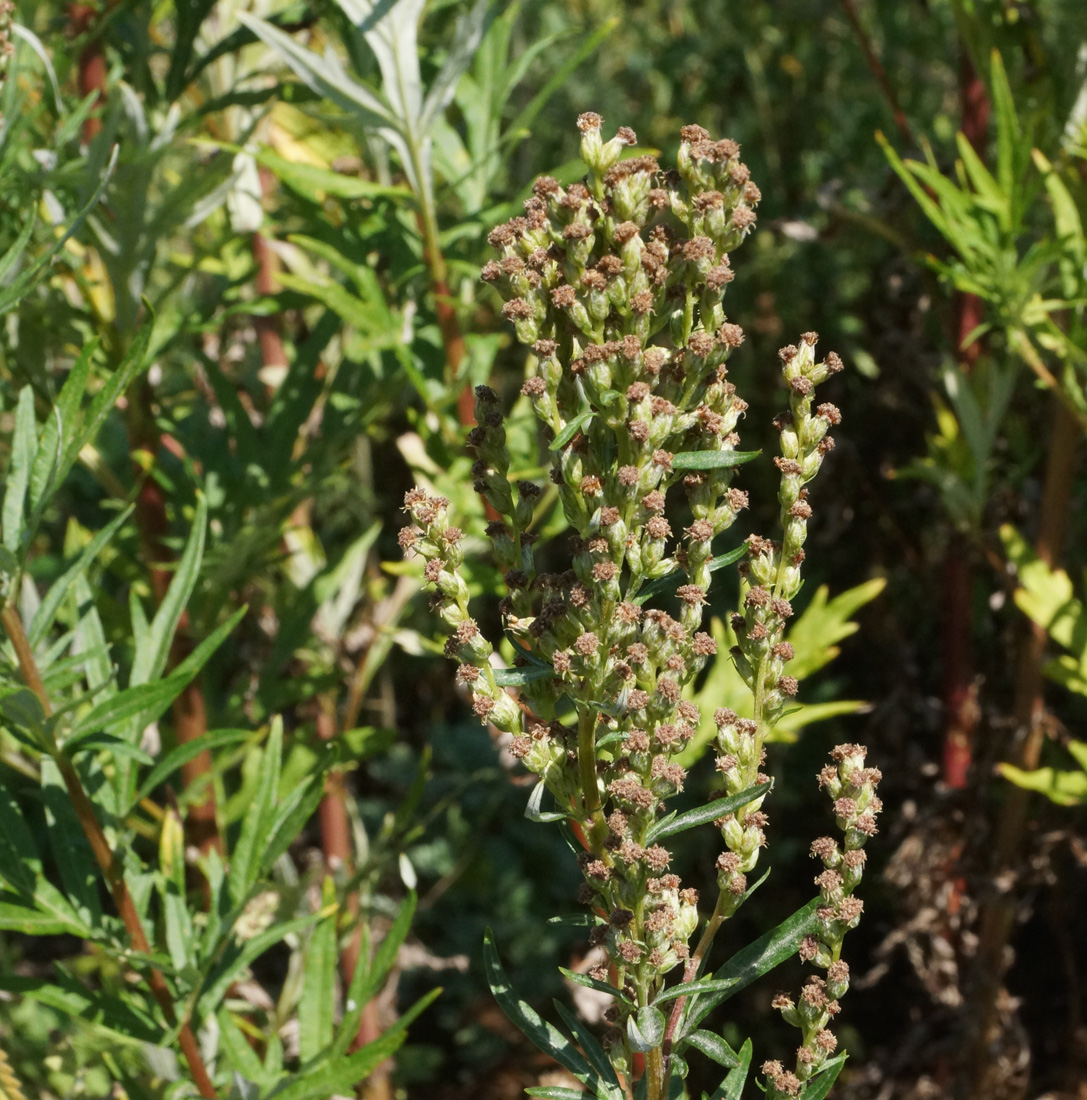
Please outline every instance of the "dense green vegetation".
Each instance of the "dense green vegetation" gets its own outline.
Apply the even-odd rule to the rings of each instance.
[[[839,742],[866,744],[885,813],[867,849],[863,919],[844,945],[853,983],[833,1024],[841,1062],[800,1091],[818,1099],[1079,1096],[1087,1075],[1085,529],[1079,463],[1087,421],[1087,10],[1081,0],[0,3],[0,1098],[794,1095],[795,1031],[772,1008],[776,993],[796,994],[811,976],[794,955],[807,934],[817,866],[808,845],[833,827],[815,780]],[[710,718],[719,707],[758,719],[774,781],[761,868],[774,873],[719,931],[708,973],[737,982],[679,1059],[656,1072],[653,1010],[606,1018],[568,843],[603,846],[607,831],[584,785],[543,806],[514,737],[517,701],[594,711],[603,679],[580,697],[521,670],[494,681],[491,712],[442,652],[464,595],[502,667],[524,652],[501,616],[512,561],[486,537],[499,515],[531,531],[538,572],[556,576],[580,565],[574,476],[549,481],[552,463],[597,462],[628,395],[590,373],[574,388],[559,327],[557,420],[520,389],[549,356],[517,340],[528,328],[498,276],[480,278],[503,253],[495,228],[523,214],[533,180],[544,174],[576,196],[585,138],[578,117],[600,112],[605,140],[627,125],[626,159],[683,160],[699,126],[742,156],[758,189],[727,201],[759,205],[721,307],[699,290],[698,316],[744,326],[727,374],[746,405],[739,436],[763,460],[726,465],[750,506],[714,520],[698,625],[661,576],[626,564],[639,586],[706,635],[684,695],[702,717],[678,759],[686,771],[680,814],[727,794],[744,815],[750,774],[712,765],[737,733]],[[843,423],[812,490],[801,587],[787,635],[800,694],[787,705],[752,694],[747,537],[779,531],[774,417],[789,401],[782,389],[781,345],[835,349],[846,369],[815,380]],[[458,572],[429,573],[402,533],[404,493],[421,484],[460,532]],[[669,868],[699,892],[708,919],[723,871],[719,831],[685,830]],[[677,260],[661,280],[653,340],[697,350],[687,321],[665,325],[665,302],[702,284]],[[669,563],[692,519],[678,469],[700,470],[679,435]],[[871,798],[872,781],[846,752],[833,782]],[[513,499],[491,475],[536,484]],[[763,963],[735,954],[763,936]],[[637,994],[660,997],[667,967]]]

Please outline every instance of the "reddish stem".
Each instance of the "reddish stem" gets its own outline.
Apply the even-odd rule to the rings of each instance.
[[[133,949],[139,954],[150,958],[152,950],[124,875],[122,864],[117,860],[99,823],[93,805],[71,760],[61,751],[54,751],[53,755],[65,784],[72,806],[126,929]],[[52,715],[51,702],[46,691],[19,615],[13,607],[7,605],[0,614],[5,632],[12,644],[25,682],[39,700],[46,716]],[[186,1019],[180,1026],[178,1041],[201,1096],[213,1100],[217,1095],[200,1053],[190,1022]],[[160,969],[150,965],[147,972],[149,987],[167,1022],[171,1027],[178,1023],[173,996]]]
[[[994,889],[981,907],[972,1016],[976,1024],[972,1066],[974,1100],[980,1100],[993,1094],[991,1046],[999,1031],[999,994],[1008,961],[1008,946],[1014,929],[1017,897],[1014,884],[1018,861],[1026,844],[1031,792],[1008,784],[994,840],[990,873]],[[1052,570],[1058,565],[1067,530],[1076,454],[1081,435],[1078,423],[1055,393],[1052,426],[1035,551],[1040,560]],[[1010,762],[1024,770],[1037,769],[1045,736],[1043,667],[1047,635],[1043,627],[1027,621],[1019,659],[1014,712],[1017,735]]]
[[[944,676],[943,694],[945,721],[943,752],[943,780],[950,789],[965,789],[973,759],[973,743],[978,715],[971,648],[972,630],[972,574],[967,540],[957,534],[950,541],[945,557],[943,646]],[[963,49],[960,67],[962,131],[980,157],[984,157],[990,107],[984,83],[974,69],[967,52]],[[984,303],[977,295],[960,293],[955,296],[953,307],[954,336],[961,369],[966,375],[972,372],[982,351],[981,341],[976,340],[967,347],[962,346],[984,319]]]
[[[84,97],[97,91],[96,106],[100,105],[105,96],[108,72],[101,38],[96,35],[88,40],[80,53],[77,64],[77,80],[80,93]],[[82,3],[70,3],[68,9],[69,33],[74,39],[88,34],[98,12],[94,5]],[[91,113],[83,122],[83,141],[88,144],[101,131],[102,123],[97,113]]]

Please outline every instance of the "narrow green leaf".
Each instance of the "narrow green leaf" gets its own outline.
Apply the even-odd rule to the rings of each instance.
[[[24,217],[22,226],[14,242],[0,260],[0,282],[2,282],[12,270],[24,252],[37,221],[34,216]]]
[[[380,348],[394,346],[399,340],[399,335],[386,324],[384,312],[331,279],[319,281],[300,277],[283,271],[283,278],[279,280],[284,287],[296,291],[325,305],[345,322],[355,327],[361,335]]]
[[[117,757],[122,757],[134,760],[143,765],[151,765],[155,762],[150,755],[137,745],[114,734],[96,731],[92,731],[80,737],[78,744],[74,746],[65,746],[72,758],[78,753],[106,751]]]
[[[600,1044],[584,1024],[557,999],[553,999],[553,1003],[561,1018],[601,1081],[605,1082],[621,1093],[620,1085],[614,1069]]]
[[[239,838],[231,857],[229,886],[233,902],[239,905],[259,873],[259,855],[264,849],[264,840],[274,812],[281,765],[283,729],[281,718],[273,719],[270,733],[262,754],[256,791],[244,818]]]
[[[132,800],[134,804],[144,798],[181,767],[204,751],[214,749],[244,740],[251,736],[251,731],[234,729],[213,731],[202,735],[194,740],[178,745],[153,767],[152,771],[146,777]]]
[[[552,452],[557,452],[569,443],[575,436],[592,418],[595,414],[594,410],[590,408],[583,411],[565,425],[555,438],[548,449]]]
[[[40,876],[35,886],[33,901],[38,911],[50,918],[66,925],[68,933],[88,940],[94,938],[94,932],[78,915],[69,899],[46,878]]]
[[[92,851],[77,817],[65,784],[55,761],[45,757],[41,762],[41,793],[45,808],[46,832],[64,891],[82,923],[91,928],[101,926],[102,916],[99,895],[100,874]]]
[[[1024,770],[1007,763],[1001,763],[996,766],[1004,778],[1021,788],[1035,791],[1042,794],[1056,804],[1068,806],[1087,804],[1087,771],[1069,771],[1045,767],[1033,770]]]
[[[903,162],[881,131],[876,133],[876,137],[892,167],[932,223],[942,235],[950,239],[951,230],[941,208],[918,182],[912,169],[924,167],[913,161]]]
[[[168,678],[152,683],[143,683],[120,692],[96,706],[76,723],[72,733],[63,746],[69,754],[76,752],[83,741],[126,724],[132,718],[153,712],[162,713],[177,696],[191,677],[175,674]]]
[[[195,513],[189,538],[165,597],[151,622],[149,645],[135,653],[130,681],[131,685],[145,684],[158,678],[166,666],[172,641],[181,617],[196,585],[205,545],[207,513],[206,496],[197,492]]]
[[[762,451],[706,450],[676,453],[672,459],[672,468],[678,470],[704,470],[729,468],[744,464],[758,458]]]
[[[672,572],[645,583],[631,601],[640,606],[657,595],[674,589],[686,574],[682,569],[677,568]],[[709,561],[708,568],[711,573],[719,571],[744,557],[748,550],[746,542],[733,550],[721,555],[716,556]]]
[[[728,566],[739,560],[747,553],[748,547],[746,542],[733,550],[724,554],[716,556],[709,561],[709,571],[712,573]]]
[[[438,988],[430,991],[397,1018],[396,1022],[380,1037],[350,1056],[321,1063],[320,1067],[296,1080],[285,1088],[270,1094],[277,1100],[326,1100],[330,1095],[350,1092],[356,1083],[369,1075],[377,1065],[391,1057],[405,1040],[408,1026],[443,992]]]
[[[373,92],[347,75],[339,61],[330,52],[322,56],[300,45],[269,22],[240,11],[236,17],[260,39],[277,52],[292,70],[316,93],[334,102],[355,117],[362,126],[369,128],[390,127],[396,130],[398,122],[387,105]]]
[[[33,389],[28,385],[21,389],[16,409],[6,487],[2,506],[3,546],[13,554],[18,555],[24,533],[24,508],[31,470],[33,466],[37,449],[36,425]]]
[[[415,891],[409,891],[402,902],[396,917],[376,951],[371,962],[367,979],[362,988],[361,1001],[365,1003],[372,999],[383,986],[398,956],[400,948],[407,937],[416,910],[417,898]]]
[[[822,903],[820,898],[815,898],[776,927],[736,954],[714,974],[711,980],[722,983],[721,987],[711,994],[696,995],[687,1006],[687,1028],[694,1028],[717,1006],[796,953],[802,940],[819,929],[819,922],[815,912]]]
[[[335,903],[335,886],[331,878],[326,876],[322,889],[323,917],[313,930],[306,945],[301,996],[298,1009],[299,1031],[299,1057],[305,1063],[317,1057],[332,1041],[337,955],[336,929],[338,908]]]
[[[267,168],[285,185],[303,197],[315,202],[324,194],[346,199],[371,199],[378,198],[411,199],[413,193],[403,186],[385,185],[316,166],[287,160],[270,149],[260,149],[256,155],[257,162]]]
[[[84,574],[101,551],[109,542],[132,513],[134,507],[130,506],[121,512],[94,536],[80,554],[75,563],[54,582],[35,613],[28,629],[28,640],[33,648],[46,636],[65,597],[78,577]]]
[[[587,975],[571,971],[562,967],[558,968],[566,979],[576,984],[608,994],[618,1001],[633,1007],[633,1003],[617,989],[608,983],[592,978]],[[590,917],[589,921],[595,926],[595,918]],[[556,918],[552,918],[548,923],[556,923]],[[590,922],[585,921],[582,926]]]
[[[267,830],[268,839],[260,861],[261,872],[267,871],[298,837],[307,823],[313,816],[323,796],[325,766],[310,775],[301,785],[294,789],[277,809]],[[325,759],[330,764],[335,760],[334,754],[330,754]]]
[[[510,984],[497,952],[492,931],[487,929],[484,942],[484,966],[492,992],[506,1016],[544,1053],[554,1058],[581,1081],[588,1082],[593,1076],[591,1068],[586,1060],[568,1039],[555,1027],[540,1017],[532,1007],[518,997]]]
[[[553,668],[548,665],[547,667],[535,666],[519,668],[494,669],[493,673],[496,684],[501,687],[521,686],[548,678],[555,678],[556,674]]]
[[[234,1019],[234,1014],[225,1008],[221,1008],[217,1015],[220,1049],[225,1054],[229,1064],[235,1071],[243,1074],[245,1078],[260,1085],[266,1085],[268,1081],[264,1068],[245,1035]]]
[[[418,125],[421,132],[429,131],[437,118],[449,106],[458,83],[467,70],[494,15],[493,0],[477,0],[476,4],[459,18],[447,57],[433,80],[423,103]]]
[[[56,1009],[83,1024],[105,1029],[123,1041],[135,1040],[155,1044],[162,1041],[162,1027],[151,1017],[143,1012],[139,1000],[124,1001],[102,993],[93,993],[63,969],[60,964],[54,962],[54,974],[47,978],[23,977],[0,972],[0,990],[30,999]]]
[[[244,616],[248,608],[242,607],[201,641],[184,660],[180,662],[168,679],[134,689],[163,687],[163,692],[155,697],[154,705],[140,712],[132,718],[125,733],[131,743],[135,743],[147,725],[156,720],[202,669],[209,659]],[[134,794],[135,776],[125,760],[116,767],[115,785],[119,792],[119,803],[131,804]]]
[[[0,901],[0,930],[17,932],[26,935],[82,935],[85,930],[82,926],[36,909],[21,905]]]
[[[120,366],[109,375],[91,401],[84,414],[79,429],[68,438],[61,461],[54,475],[55,483],[60,484],[74,465],[83,447],[94,439],[119,398],[127,389],[137,375],[149,366],[150,358],[148,354],[153,328],[153,319],[146,322],[135,335]]]
[[[167,948],[173,966],[179,971],[194,964],[199,940],[194,934],[192,915],[187,905],[184,895],[176,882],[156,876],[162,905],[163,923]]]
[[[540,1098],[544,1100],[585,1100],[586,1095],[585,1091],[559,1086],[537,1086],[524,1089],[527,1095]]]
[[[704,1030],[695,1030],[685,1037],[684,1042],[718,1063],[728,1068],[734,1068],[740,1065],[739,1056],[723,1038],[715,1033]]]
[[[990,72],[990,82],[997,132],[997,155],[998,165],[997,174],[1001,189],[1006,194],[1011,193],[1015,183],[1015,161],[1021,138],[1021,131],[1015,107],[1014,97],[1001,56],[995,48],[991,53]]]
[[[366,922],[361,921],[358,928],[361,940],[354,970],[346,993],[343,999],[344,1008],[329,1055],[330,1058],[342,1058],[351,1044],[356,1039],[363,1011],[366,1005],[362,997],[370,975],[370,943],[369,928]]]
[[[95,605],[90,584],[85,573],[78,573],[72,581],[72,591],[78,616],[72,653],[83,655],[85,673],[90,690],[85,697],[87,702],[100,701],[116,692],[115,671],[110,658],[103,625]]]
[[[675,816],[670,816],[656,823],[649,831],[646,843],[650,843],[717,819],[738,809],[756,799],[769,793],[773,784],[772,780],[768,783],[755,785],[744,790]]]
[[[534,787],[527,802],[524,816],[530,821],[541,823],[566,820],[571,816],[570,812],[542,812],[540,808],[543,796],[546,790],[546,785],[542,779]]]
[[[967,137],[960,131],[956,136],[957,149],[971,184],[977,193],[978,198],[999,217],[1002,229],[1006,232],[1012,229],[1009,222],[1010,212],[1007,196],[1003,194],[996,180],[983,163]]]
[[[204,987],[198,998],[198,1016],[202,1017],[216,1012],[230,987],[254,960],[288,935],[305,931],[322,918],[322,912],[316,912],[293,920],[275,923],[268,929],[242,942],[232,941],[214,969],[206,977]]]
[[[738,1053],[739,1064],[729,1072],[725,1079],[709,1100],[741,1100],[743,1089],[749,1073],[753,1051],[751,1040],[747,1039]]]

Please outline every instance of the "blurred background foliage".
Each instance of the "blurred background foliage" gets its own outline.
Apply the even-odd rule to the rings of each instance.
[[[1081,0],[803,0],[469,3],[370,4],[106,0],[96,3],[17,2],[15,49],[0,102],[0,254],[19,255],[0,279],[0,430],[14,460],[18,394],[28,386],[41,425],[79,355],[94,339],[92,393],[147,339],[139,371],[20,547],[24,616],[124,504],[135,508],[83,581],[121,683],[138,663],[139,616],[153,616],[206,505],[206,544],[169,652],[169,670],[241,606],[246,615],[141,743],[152,758],[216,730],[240,734],[205,740],[131,842],[154,866],[170,813],[180,815],[189,852],[236,852],[247,809],[260,796],[268,732],[283,727],[278,798],[318,776],[288,850],[270,864],[246,912],[256,923],[312,916],[240,970],[223,1008],[269,1082],[318,1042],[299,1020],[320,970],[320,913],[337,904],[341,986],[417,893],[412,927],[360,1015],[355,1047],[382,1036],[421,995],[444,990],[360,1088],[369,1097],[500,1098],[562,1075],[523,1046],[487,994],[478,954],[484,926],[494,925],[518,989],[565,996],[554,964],[579,965],[587,949],[577,930],[545,920],[576,911],[577,874],[560,837],[522,816],[529,787],[456,693],[413,565],[396,548],[403,491],[418,480],[448,496],[468,535],[470,579],[484,625],[495,577],[463,447],[474,384],[488,380],[515,410],[507,423],[518,476],[542,469],[532,418],[516,400],[526,363],[478,276],[490,227],[515,213],[536,174],[571,175],[581,110],[636,129],[640,147],[672,155],[685,122],[740,141],[764,199],[728,301],[748,337],[729,369],[748,402],[744,444],[759,446],[774,411],[775,350],[812,328],[850,367],[833,384],[846,421],[815,503],[805,596],[804,703],[776,757],[774,877],[738,918],[742,943],[812,894],[803,838],[823,832],[814,775],[833,742],[864,741],[885,775],[886,826],[851,963],[858,978],[843,1019],[851,1060],[837,1087],[840,1097],[1082,1097],[1087,1073],[1087,882],[1082,787],[1065,747],[1083,752],[1082,606],[1067,607],[1087,560],[1082,471],[1087,110],[1087,10]],[[72,935],[29,936],[14,925],[0,933],[0,1044],[29,1097],[185,1095],[175,1066],[29,988],[62,972],[91,990],[119,987],[116,959]],[[40,818],[37,766],[6,725],[2,780],[27,816]],[[765,1050],[786,1054],[762,985],[743,1004]],[[705,705],[727,705],[731,671],[722,661],[700,688]],[[418,94],[389,81],[398,56],[417,65]],[[708,849],[679,870],[694,883],[714,862]],[[709,768],[691,775],[694,799],[709,792]],[[18,280],[49,255],[34,287]]]

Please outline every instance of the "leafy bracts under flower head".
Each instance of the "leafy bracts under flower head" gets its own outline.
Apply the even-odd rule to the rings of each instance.
[[[806,488],[832,446],[826,429],[841,418],[832,405],[813,406],[815,386],[842,366],[834,354],[817,363],[814,333],[780,352],[790,409],[778,417],[781,541],[750,538],[743,608],[734,616],[735,660],[753,693],[753,719],[718,710],[718,766],[725,797],[685,815],[662,817],[668,799],[682,791],[688,775],[676,758],[694,736],[702,716],[683,690],[716,653],[715,639],[700,629],[713,573],[720,564],[712,545],[748,504],[748,494],[732,484],[738,467],[760,453],[738,450],[737,424],[747,407],[728,378],[727,360],[743,341],[742,329],[727,319],[721,302],[733,274],[730,257],[753,227],[759,194],[732,141],[715,141],[699,126],[685,126],[676,170],[664,174],[653,156],[622,156],[636,138],[627,127],[605,142],[598,115],[579,118],[587,176],[565,188],[548,176],[536,181],[523,213],[489,234],[498,256],[482,275],[506,301],[502,312],[536,356],[536,372],[522,387],[549,436],[553,481],[572,531],[573,557],[565,573],[537,573],[532,526],[541,488],[528,482],[512,484],[498,395],[484,385],[476,390],[476,426],[469,435],[475,487],[498,516],[487,528],[509,592],[501,604],[505,630],[518,648],[517,670],[494,674],[490,649],[470,617],[443,502],[414,489],[405,502],[417,526],[402,541],[427,559],[425,579],[437,588],[437,608],[454,633],[447,647],[479,717],[515,735],[511,751],[542,779],[529,809],[539,817],[539,796],[546,787],[582,842],[583,899],[597,916],[592,940],[605,946],[610,962],[590,975],[616,992],[610,1062],[628,1073],[644,1053],[650,1100],[666,1095],[686,999],[665,993],[664,977],[682,962],[684,983],[696,980],[718,927],[750,893],[748,879],[766,842],[764,741],[798,684],[785,670],[794,652],[784,636],[799,582],[810,508]],[[699,924],[697,891],[683,888],[662,840],[709,820],[721,830],[725,848],[717,862],[717,899],[700,940],[691,945]],[[516,683],[527,722],[502,685]],[[669,608],[648,605],[671,590]]]

